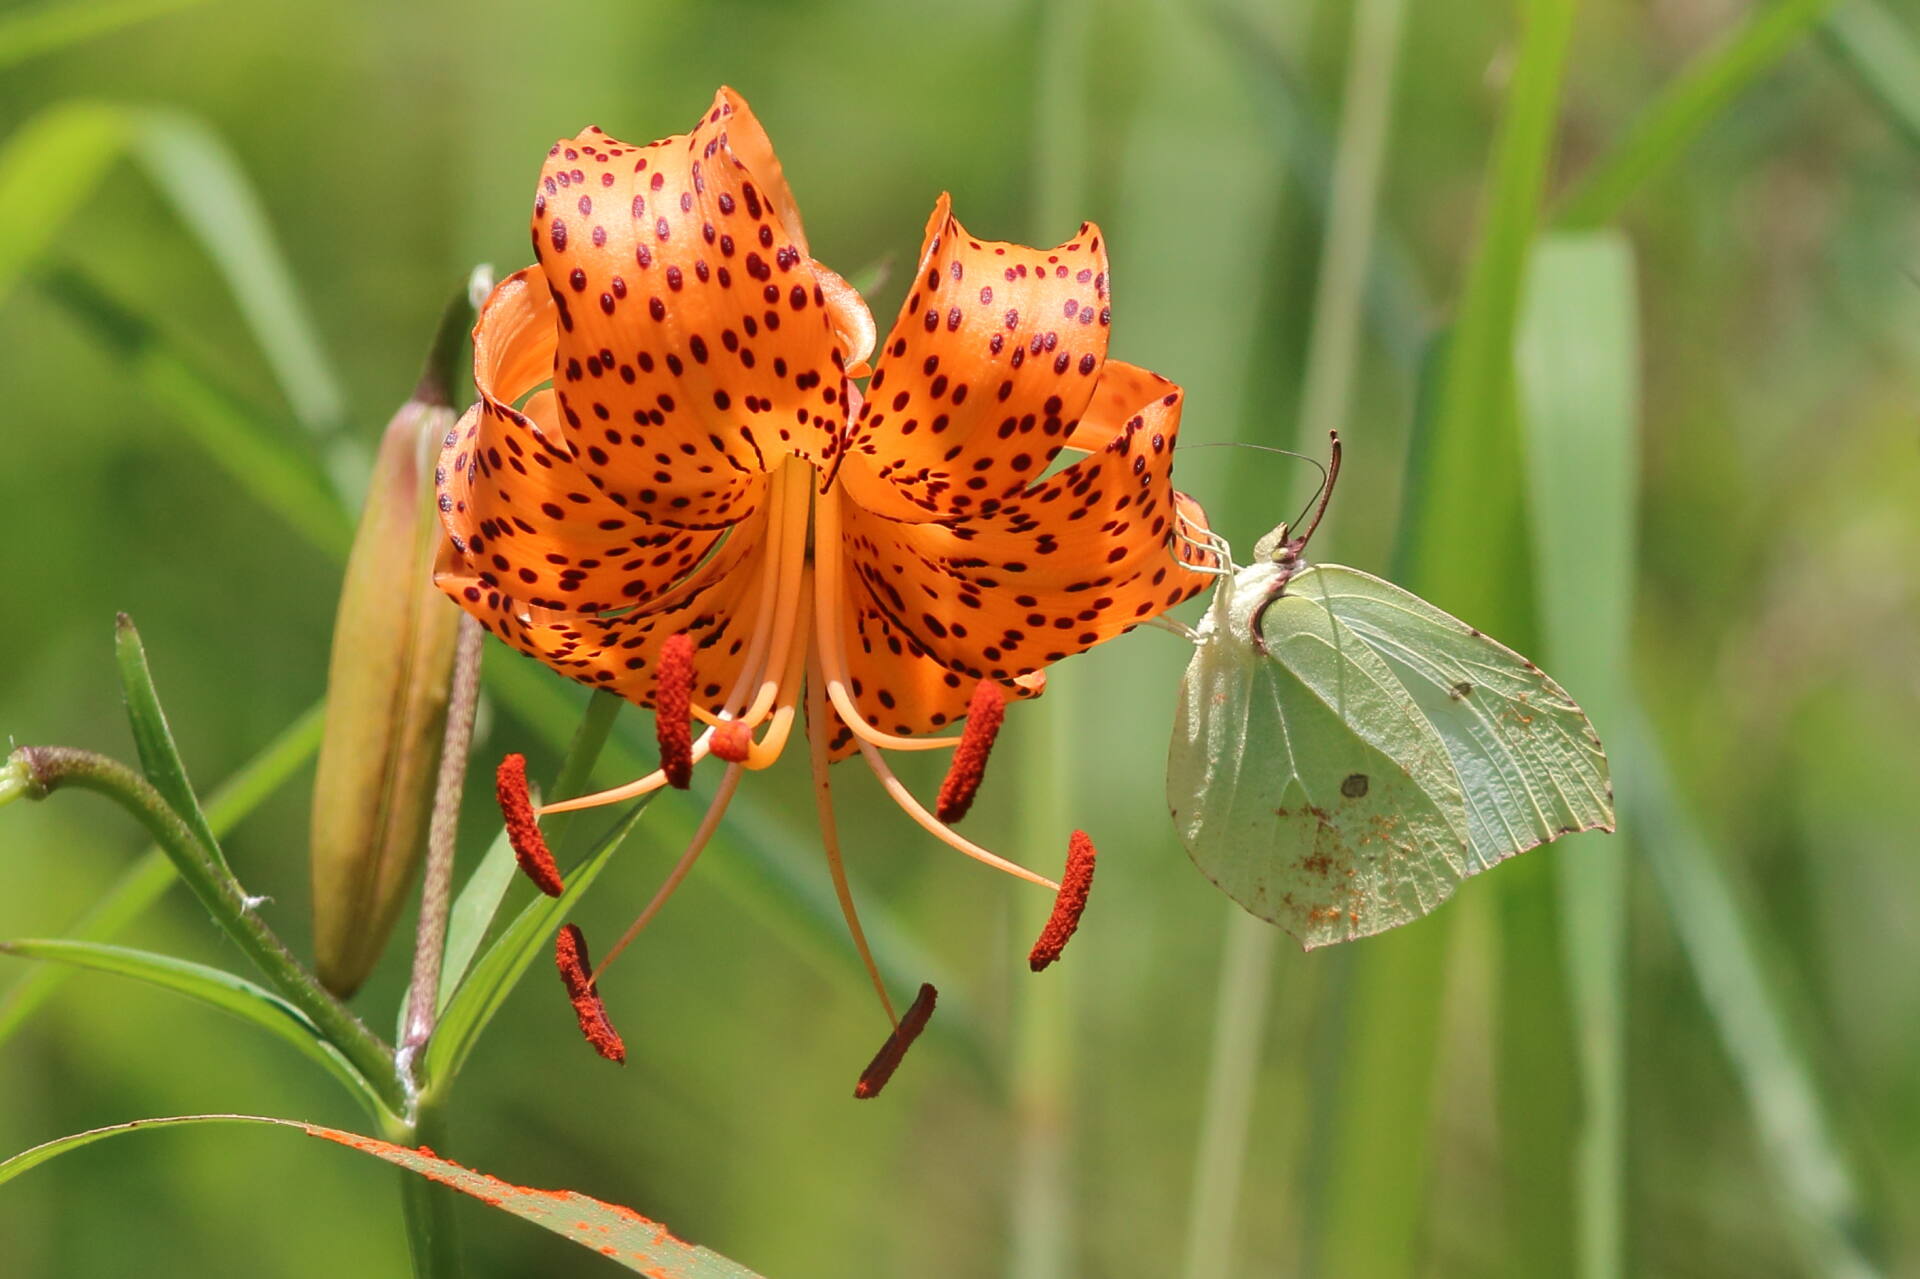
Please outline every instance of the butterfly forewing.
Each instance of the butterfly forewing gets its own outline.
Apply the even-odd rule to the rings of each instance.
[[[1532,662],[1414,595],[1370,574],[1332,564],[1303,570],[1289,585],[1289,592],[1316,601],[1382,658],[1444,743],[1464,793],[1473,873],[1559,836],[1586,829],[1612,829],[1613,805],[1607,762],[1600,741],[1580,707]]]
[[[1184,844],[1200,869],[1247,910],[1282,926],[1309,948],[1383,931],[1431,912],[1470,869],[1464,804],[1445,745],[1383,660],[1317,600],[1290,591],[1263,614],[1264,656],[1255,646],[1247,624],[1275,576],[1271,565],[1245,569],[1220,587],[1183,685],[1169,768],[1169,801]]]

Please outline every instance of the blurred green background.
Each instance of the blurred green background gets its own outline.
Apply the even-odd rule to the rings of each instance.
[[[1057,670],[1047,701],[1015,711],[970,832],[1042,868],[1084,824],[1102,847],[1100,891],[1066,963],[1041,981],[1024,972],[1035,902],[927,840],[851,767],[838,779],[851,871],[900,991],[927,977],[943,991],[933,1030],[877,1104],[847,1094],[884,1030],[827,899],[800,757],[752,779],[725,833],[609,989],[633,1059],[619,1072],[588,1053],[542,964],[462,1076],[444,1154],[505,1177],[624,1202],[772,1276],[1737,1275],[1920,1274],[1920,865],[1920,667],[1918,73],[1919,5],[1714,0],[1564,3],[906,3],[243,4],[228,2],[0,8],[0,369],[12,404],[0,477],[0,732],[131,756],[111,664],[114,611],[136,617],[195,781],[216,784],[323,694],[341,522],[264,488],[244,441],[264,439],[353,498],[381,425],[411,387],[440,308],[473,263],[523,264],[528,197],[547,145],[592,123],[635,142],[688,128],[722,82],[747,95],[775,140],[819,258],[851,276],[891,263],[873,309],[886,324],[939,191],[976,234],[1050,244],[1095,219],[1113,252],[1116,352],[1187,387],[1186,440],[1294,444],[1340,426],[1350,469],[1316,555],[1386,572],[1539,656],[1592,709],[1622,788],[1622,834],[1573,838],[1463,886],[1447,909],[1399,935],[1306,956],[1240,917],[1189,864],[1166,822],[1160,777],[1184,645],[1147,630]],[[283,1134],[219,1129],[156,1135],[75,1153],[0,1189],[0,1272],[10,1277],[405,1274],[393,1173]],[[0,1044],[0,1153],[137,1116],[237,1110],[354,1126],[360,1118],[310,1065],[217,1014],[138,985],[83,974]],[[133,824],[98,800],[65,796],[0,814],[0,937],[59,935],[142,847]],[[1184,456],[1177,477],[1243,552],[1308,493],[1308,467],[1221,448]],[[237,829],[228,850],[279,929],[305,937],[307,769]],[[669,794],[580,915],[590,936],[609,936],[648,895],[699,809]],[[472,1203],[461,1208],[474,1275],[611,1274],[599,1259]],[[230,150],[288,267],[285,296],[231,223],[196,237],[178,211],[209,184],[207,138]],[[546,775],[568,728],[511,691],[550,677],[497,650],[477,759],[525,749]],[[126,939],[216,963],[242,963],[177,888]],[[1613,472],[1564,465],[1543,431],[1589,410],[1612,421]],[[100,114],[27,168],[17,142],[75,100],[138,110]],[[396,952],[355,1003],[384,1030],[406,976]],[[94,164],[71,142],[119,122],[132,152]],[[1600,248],[1599,269],[1539,273],[1567,245]],[[470,861],[493,830],[478,786],[462,844]],[[1618,231],[1575,243],[1540,238],[1553,226]],[[1614,398],[1578,394],[1585,359]],[[619,731],[647,755],[640,716]]]

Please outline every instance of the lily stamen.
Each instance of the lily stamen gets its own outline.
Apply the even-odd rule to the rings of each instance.
[[[935,812],[940,820],[950,824],[961,820],[968,812],[983,778],[989,754],[1004,720],[1006,696],[999,685],[989,680],[982,680],[970,700],[964,731],[938,795]]]
[[[854,1094],[857,1099],[869,1099],[878,1095],[900,1065],[907,1051],[930,1020],[937,998],[937,990],[929,983],[923,983],[915,1000],[858,1080]]]
[[[1089,836],[1082,830],[1075,830],[1070,838],[1069,855],[1053,911],[1029,955],[1030,968],[1034,972],[1040,972],[1057,960],[1076,930],[1087,903],[1096,860],[1096,850]]]
[[[559,930],[555,944],[555,960],[583,1035],[599,1054],[614,1062],[624,1064],[626,1052],[623,1040],[611,1023],[602,999],[594,986],[594,978],[589,975],[590,959],[583,934],[576,924],[569,923]]]
[[[502,812],[509,841],[521,869],[543,893],[557,898],[564,890],[563,876],[539,829],[527,782],[524,756],[514,752],[503,759],[496,771],[496,799]]]
[[[656,736],[659,747],[662,772],[669,784],[678,789],[688,789],[693,765],[690,722],[692,695],[695,677],[693,640],[683,632],[667,638],[660,651],[654,697]]]
[[[1060,886],[1057,882],[999,856],[966,839],[940,821],[922,805],[888,767],[877,748],[863,739],[857,739],[857,743],[869,766],[891,798],[926,831],[963,854],[998,870],[1057,892]]]

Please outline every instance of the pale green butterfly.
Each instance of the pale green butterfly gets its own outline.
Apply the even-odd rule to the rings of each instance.
[[[1370,574],[1338,565],[1305,566],[1302,555],[1326,508],[1340,465],[1338,437],[1317,510],[1302,535],[1283,524],[1257,543],[1253,563],[1222,574],[1183,680],[1168,769],[1168,801],[1181,839],[1200,870],[1249,912],[1282,926],[1308,949],[1377,933],[1426,915],[1450,896],[1457,881],[1561,835],[1613,826],[1612,791],[1603,747],[1581,708],[1532,662],[1416,596]]]

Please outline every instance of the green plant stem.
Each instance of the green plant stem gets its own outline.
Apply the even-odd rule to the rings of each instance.
[[[484,630],[472,615],[463,613],[459,622],[449,700],[433,809],[430,817],[427,854],[422,880],[422,900],[417,926],[405,1029],[400,1045],[403,1070],[432,1033],[453,893],[452,884],[458,821],[475,720]]]
[[[1557,221],[1562,229],[1591,229],[1613,221],[1643,184],[1678,157],[1754,80],[1773,67],[1828,10],[1835,0],[1781,0],[1757,13],[1715,47],[1699,57],[1666,88],[1613,149],[1586,174],[1566,199]]]
[[[457,1279],[462,1274],[455,1202],[457,1192],[403,1168],[398,1170],[402,1209],[415,1279]],[[402,1145],[440,1150],[445,1140],[444,1110],[431,1099],[421,1099],[412,1123],[395,1127],[386,1139]]]
[[[115,801],[139,820],[173,861],[175,868],[222,929],[249,956],[276,991],[304,1012],[366,1079],[396,1116],[406,1112],[408,1101],[389,1048],[344,1005],[321,987],[259,915],[238,881],[225,871],[154,787],[125,765],[99,754],[63,747],[22,747],[11,758],[25,767],[29,778],[28,797],[39,799],[67,786],[95,791]]]
[[[1920,148],[1920,56],[1912,32],[1875,0],[1843,0],[1826,15],[1821,32],[1823,44],[1849,72],[1911,146]]]

